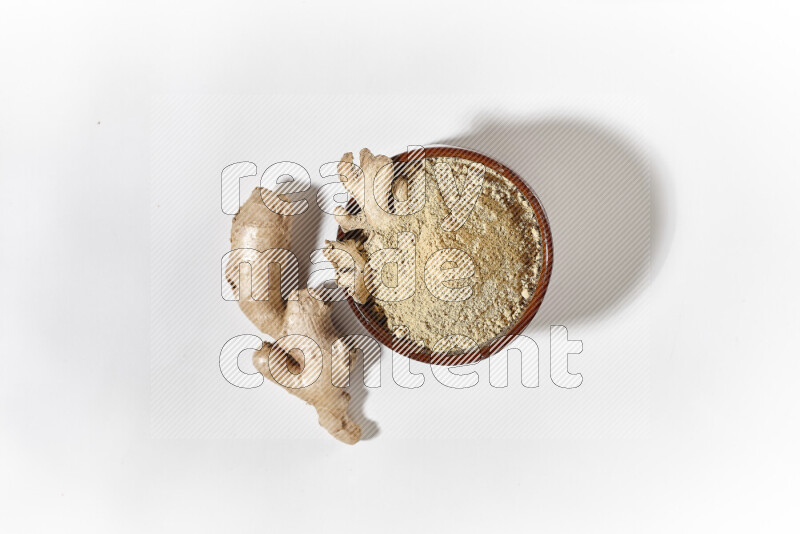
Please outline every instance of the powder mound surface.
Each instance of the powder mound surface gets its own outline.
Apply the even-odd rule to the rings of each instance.
[[[423,209],[409,215],[395,217],[391,226],[356,231],[357,246],[369,258],[381,249],[397,246],[401,232],[414,233],[416,248],[414,290],[410,298],[396,301],[382,301],[372,296],[367,302],[376,314],[385,318],[387,326],[395,335],[418,346],[444,353],[470,349],[470,339],[479,347],[508,332],[523,313],[534,293],[542,269],[543,249],[539,225],[534,210],[522,192],[505,177],[486,166],[482,187],[473,208],[462,225],[453,231],[446,231],[446,220],[452,214],[442,193],[454,184],[460,193],[468,188],[469,177],[479,166],[469,160],[453,157],[432,157],[424,160],[411,175],[404,176],[401,169],[395,169],[395,181],[407,181],[404,189],[411,190],[423,171],[425,180],[425,203]],[[452,301],[439,299],[428,287],[425,276],[426,263],[433,254],[442,249],[457,249],[467,254],[475,267],[472,276],[443,283],[450,288],[471,288],[471,295],[464,300]],[[397,283],[397,271],[390,264],[377,275],[388,286]],[[449,165],[454,181],[443,174]]]

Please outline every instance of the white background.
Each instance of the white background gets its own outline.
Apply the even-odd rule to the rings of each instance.
[[[42,3],[6,6],[0,24],[0,171],[2,178],[2,296],[0,402],[0,529],[7,532],[184,530],[193,531],[315,530],[356,531],[535,529],[600,532],[746,530],[797,531],[799,396],[792,383],[797,370],[798,270],[796,211],[799,127],[797,14],[789,2],[617,2],[505,3],[334,4],[138,3],[127,8],[106,3]],[[151,426],[151,178],[153,174],[152,101],[157,95],[265,95],[275,92],[319,101],[318,94],[400,96],[403,102],[432,102],[427,95],[475,95],[513,112],[523,101],[537,110],[591,119],[629,133],[648,154],[660,187],[651,279],[636,298],[592,317],[593,328],[611,327],[645,301],[648,305],[648,382],[638,396],[647,406],[647,420],[636,433],[529,432],[492,439],[485,435],[400,433],[389,409],[377,437],[349,448],[316,433],[257,439],[154,438]],[[339,147],[336,127],[322,119],[335,156],[359,146]],[[613,358],[614,347],[591,351],[587,334],[583,358]],[[364,409],[375,419],[382,402],[380,390],[367,397]],[[441,417],[415,411],[422,428]],[[270,154],[244,154],[263,169]],[[427,128],[416,142],[437,141],[439,134]],[[645,115],[626,114],[623,103],[636,103]],[[527,405],[499,406],[523,414]],[[445,138],[460,129],[449,121]],[[547,412],[558,419],[557,402]]]
[[[381,367],[367,365],[369,374],[381,377],[380,391],[370,392],[353,381],[351,412],[364,431],[363,437],[380,441],[360,448],[385,447],[397,439],[483,439],[625,437],[646,435],[649,419],[652,311],[649,282],[656,274],[670,245],[673,223],[662,171],[652,164],[646,140],[646,107],[629,96],[560,99],[539,94],[492,96],[451,94],[418,96],[328,95],[218,97],[182,95],[154,98],[151,127],[150,339],[153,436],[168,438],[328,438],[317,426],[313,411],[274,386],[252,391],[237,389],[220,376],[219,349],[233,336],[260,334],[232,302],[221,299],[220,285],[233,300],[228,282],[222,279],[221,257],[230,250],[231,217],[220,209],[220,173],[224,167],[247,158],[257,166],[254,175],[239,181],[242,203],[270,165],[284,160],[298,161],[310,174],[311,190],[293,195],[309,202],[306,212],[293,218],[291,250],[300,261],[300,279],[305,287],[311,251],[336,235],[336,221],[318,207],[322,184],[339,181],[327,162],[338,159],[347,148],[367,144],[391,155],[405,150],[409,143],[427,145],[440,139],[494,156],[527,179],[546,208],[553,235],[556,262],[544,305],[524,333],[539,346],[539,389],[522,387],[519,352],[509,358],[509,386],[501,390],[490,387],[490,361],[458,370],[459,378],[404,359],[392,360],[391,350],[384,350]],[[560,376],[558,359],[552,366],[550,325],[567,326],[570,338],[585,341],[573,343],[570,370],[582,377]],[[369,334],[355,319],[347,303],[334,304],[333,317],[340,335]],[[537,348],[511,344],[523,351],[528,386]],[[400,375],[401,369],[424,375],[420,388],[409,390],[413,381]],[[241,368],[255,373],[249,352],[238,357]],[[477,385],[458,391],[451,388],[476,379]],[[555,343],[559,358],[568,348]],[[580,389],[564,390],[573,379]],[[651,240],[657,253],[651,262]]]

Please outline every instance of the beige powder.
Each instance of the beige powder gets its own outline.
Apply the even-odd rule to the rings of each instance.
[[[386,246],[394,246],[398,233],[410,231],[416,235],[416,287],[412,297],[402,301],[388,302],[371,301],[375,312],[385,317],[390,332],[432,350],[438,341],[449,336],[465,336],[480,346],[507,332],[520,317],[534,293],[541,271],[543,250],[538,222],[532,207],[525,197],[511,181],[487,167],[482,190],[471,213],[462,226],[451,233],[442,229],[442,224],[450,213],[439,188],[441,163],[449,164],[459,191],[465,190],[468,172],[477,168],[468,160],[451,157],[425,159],[424,170],[427,182],[425,208],[413,215],[398,217],[403,222],[386,229],[378,239],[362,244],[368,254]],[[469,278],[445,283],[449,287],[472,287],[472,296],[466,300],[457,302],[443,301],[435,296],[426,285],[424,274],[426,262],[431,255],[442,249],[458,249],[468,254],[474,263],[474,274]],[[436,347],[444,352],[466,348],[464,340],[451,338],[447,344]],[[392,285],[392,269],[384,269],[383,278],[388,285]]]

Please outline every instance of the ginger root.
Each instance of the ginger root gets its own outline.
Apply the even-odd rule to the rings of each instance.
[[[265,342],[252,358],[257,370],[268,379],[315,407],[321,425],[333,436],[344,443],[353,444],[361,439],[361,429],[347,413],[350,397],[348,393],[333,383],[349,373],[354,354],[338,339],[330,317],[331,308],[314,289],[293,290],[284,301],[276,284],[269,285],[269,264],[259,252],[278,249],[289,251],[291,217],[274,213],[266,206],[289,200],[267,189],[256,188],[233,220],[231,238],[232,253],[226,268],[226,276],[243,312],[259,330],[275,339],[274,343]],[[238,276],[241,263],[250,263],[252,276]],[[294,356],[302,352],[302,364]],[[272,260],[281,255],[272,253]],[[281,277],[287,274],[282,266]],[[291,342],[281,343],[282,338]]]
[[[375,156],[367,148],[360,150],[360,167],[353,165],[353,153],[345,153],[337,167],[343,185],[360,209],[355,215],[340,207],[336,208],[334,217],[344,231],[360,230],[358,237],[337,241],[326,241],[326,248],[323,253],[336,269],[337,281],[358,302],[362,304],[381,289],[380,281],[383,262],[378,260],[377,251],[403,244],[399,234],[404,233],[403,240],[413,240],[412,234],[419,237],[424,220],[420,217],[397,217],[415,212],[410,198],[421,198],[411,192],[408,187],[425,187],[424,177],[410,183],[405,179],[395,182],[393,162],[389,157],[382,155]],[[411,264],[397,275],[412,278],[416,266]],[[414,242],[404,242],[408,246]],[[343,261],[343,252],[347,255]]]

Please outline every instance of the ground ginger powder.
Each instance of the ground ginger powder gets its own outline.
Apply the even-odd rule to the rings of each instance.
[[[438,184],[440,163],[449,164],[458,189],[464,190],[467,173],[476,166],[470,160],[454,157],[433,157],[424,160],[426,202],[423,210],[409,219],[407,227],[395,229],[414,232],[417,237],[415,290],[411,298],[398,301],[371,301],[372,311],[385,319],[388,329],[404,340],[428,349],[437,348],[437,352],[449,352],[467,349],[462,338],[449,338],[437,346],[437,342],[451,336],[464,336],[481,346],[506,333],[522,315],[535,291],[542,270],[543,250],[540,229],[534,210],[522,192],[508,179],[486,166],[482,190],[469,216],[459,229],[449,232],[442,229],[442,222],[450,215]],[[456,302],[446,301],[436,297],[427,287],[424,274],[426,262],[431,255],[442,249],[459,249],[469,255],[474,264],[474,275],[463,280],[453,280],[448,287],[471,287],[472,293],[468,299]],[[382,242],[392,242],[394,236],[386,234]],[[383,275],[391,285],[391,269]]]

